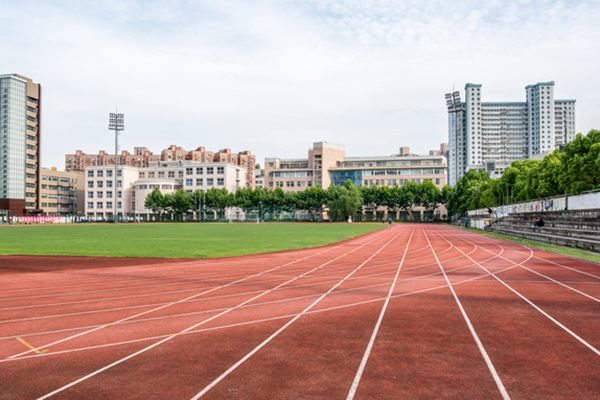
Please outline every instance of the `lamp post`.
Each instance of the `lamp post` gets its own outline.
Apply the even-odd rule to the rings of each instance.
[[[115,134],[115,157],[114,161],[115,165],[113,190],[114,192],[114,211],[113,213],[114,223],[117,223],[117,193],[118,189],[117,185],[118,165],[117,157],[118,153],[118,132],[124,130],[124,114],[116,112],[117,113],[109,113],[109,130],[114,130]]]
[[[452,115],[454,130],[454,170],[455,180],[454,184],[456,184],[458,180],[458,150],[459,152],[458,143],[458,133],[457,128],[456,113],[460,112],[457,106],[461,104],[460,95],[460,91],[454,91],[451,93],[446,93],[445,96],[447,108],[449,113],[454,114]],[[452,141],[449,142],[452,143]]]

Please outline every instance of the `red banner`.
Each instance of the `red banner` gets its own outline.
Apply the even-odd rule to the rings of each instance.
[[[17,217],[19,223],[34,223],[61,222],[62,218],[59,216],[19,216],[21,217]]]

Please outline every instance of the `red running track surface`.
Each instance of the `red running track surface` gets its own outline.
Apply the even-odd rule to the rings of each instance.
[[[447,226],[403,224],[322,248],[223,259],[187,260],[0,257],[0,399],[410,399],[592,399],[600,397],[600,266]]]

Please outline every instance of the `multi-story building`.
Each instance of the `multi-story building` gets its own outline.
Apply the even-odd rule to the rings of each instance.
[[[349,157],[337,162],[336,166],[329,169],[331,180],[334,185],[342,185],[349,179],[359,186],[392,186],[396,185],[401,186],[410,181],[421,184],[424,180],[430,180],[440,189],[447,184],[447,168],[445,156],[438,155],[432,156],[402,156],[380,157]]]
[[[84,172],[89,167],[97,166],[114,165],[114,154],[109,154],[102,150],[97,154],[93,155],[88,155],[79,150],[74,154],[67,154],[65,157],[65,171],[77,171]],[[153,162],[157,162],[161,160],[161,156],[154,154],[144,147],[136,147],[131,155],[128,151],[124,150],[117,156],[118,164],[122,165],[138,167],[147,167]]]
[[[481,85],[468,83],[465,87],[466,95],[466,102],[454,101],[448,102],[449,168],[449,184],[453,185],[470,169],[485,170],[495,177],[501,174],[513,161],[531,158],[541,153],[550,152],[575,138],[575,100],[554,100],[554,82],[544,82],[526,87],[526,102],[482,102]]]
[[[191,151],[187,151],[180,147],[172,145],[168,148],[163,150],[160,155],[155,155],[144,147],[136,147],[133,155],[124,150],[117,158],[118,165],[131,166],[143,168],[160,161],[164,162],[177,161],[191,161],[211,163],[212,162],[221,162],[232,163],[244,167],[245,171],[245,186],[255,188],[255,170],[256,160],[249,150],[237,153],[232,153],[230,149],[223,149],[216,153],[206,150],[203,146]],[[77,150],[75,154],[67,154],[65,157],[65,171],[86,171],[88,167],[114,165],[114,155],[108,154],[104,151],[100,151],[99,154],[89,155],[85,154],[81,150]]]
[[[7,210],[14,215],[36,214],[40,213],[39,207],[40,201],[39,185],[41,146],[41,85],[33,83],[31,79],[15,74],[9,75],[0,75],[0,209]]]
[[[315,142],[312,149],[308,150],[308,158],[293,159],[265,158],[265,177],[264,182],[266,188],[273,189],[278,186],[289,192],[302,191],[312,186],[319,185],[326,188],[330,185],[331,181],[329,169],[336,166],[337,162],[343,160],[345,156],[345,146],[323,142]]]
[[[41,201],[40,206],[45,216],[72,215],[83,215],[84,211],[85,180],[85,176],[83,172],[72,172],[58,171],[54,168],[51,169],[41,168],[40,191],[40,195]]]
[[[116,208],[117,215],[123,218],[132,220],[142,216],[146,217],[152,212],[145,208],[145,198],[156,188],[160,189],[163,194],[172,193],[180,189],[192,192],[197,190],[204,191],[214,188],[221,189],[226,189],[230,192],[234,192],[239,188],[244,186],[246,169],[236,164],[226,162],[160,161],[143,168],[118,166],[116,184],[114,177],[114,166],[92,166],[87,168],[85,190],[85,213],[88,219],[112,219]]]

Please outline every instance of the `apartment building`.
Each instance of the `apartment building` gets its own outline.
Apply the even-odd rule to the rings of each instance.
[[[164,194],[173,193],[181,189],[191,192],[198,190],[205,191],[212,188],[227,189],[230,193],[245,185],[245,168],[235,164],[224,162],[166,161],[152,163],[149,167],[141,168],[126,166],[118,166],[116,184],[114,177],[114,166],[93,166],[88,168],[86,172],[85,196],[86,200],[85,213],[89,220],[112,220],[115,210],[120,219],[131,220],[142,218],[146,219],[153,212],[145,208],[145,200],[148,194],[157,188]]]
[[[40,214],[40,200],[39,185],[41,149],[41,85],[34,83],[31,79],[15,74],[0,75],[0,209],[7,210],[13,215]]]
[[[554,95],[555,82],[543,82],[526,86],[526,102],[482,102],[482,85],[469,83],[465,86],[466,100],[461,103],[457,96],[448,102],[449,170],[449,184],[454,185],[469,169],[486,170],[493,176],[499,176],[513,161],[531,158],[537,155],[550,152],[575,138],[575,100],[555,100]]]
[[[84,215],[85,182],[85,174],[81,172],[70,171],[72,172],[58,171],[54,168],[49,169],[41,168],[40,191],[40,207],[43,211],[43,215],[48,216],[71,215]]]
[[[245,169],[244,180],[245,187],[255,188],[255,173],[256,157],[249,151],[245,151],[237,153],[232,153],[230,149],[223,149],[217,152],[208,151],[203,147],[199,147],[195,150],[189,151],[174,145],[171,146],[161,151],[161,155],[156,155],[151,152],[145,147],[136,147],[133,155],[126,151],[117,156],[117,161],[118,165],[130,166],[141,168],[149,167],[152,163],[178,161],[191,161],[207,163],[218,162],[232,163],[240,166]],[[89,167],[114,165],[114,154],[108,154],[102,150],[97,154],[89,155],[78,150],[73,154],[67,154],[65,157],[65,171],[85,171]]]

